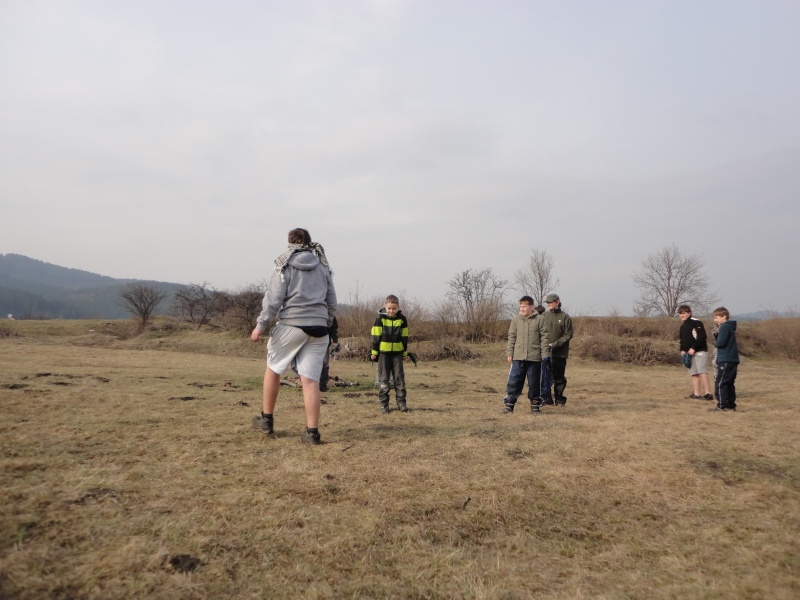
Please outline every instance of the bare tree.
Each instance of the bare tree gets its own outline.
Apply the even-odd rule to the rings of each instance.
[[[698,255],[683,255],[674,243],[649,255],[642,262],[642,270],[633,274],[633,281],[641,292],[640,298],[636,301],[634,311],[639,316],[658,315],[672,317],[676,315],[678,307],[683,304],[691,305],[694,313],[701,314],[707,312],[712,304],[718,301],[718,297],[710,288],[710,281],[703,271],[704,263]]]
[[[227,300],[229,304],[226,314],[226,319],[232,321],[234,327],[241,330],[248,335],[256,325],[257,319],[262,310],[262,302],[267,286],[266,282],[262,282],[258,284],[251,284],[241,287],[234,291],[229,293]]]
[[[220,296],[210,287],[207,281],[200,284],[192,284],[179,286],[175,294],[172,305],[172,310],[177,316],[187,319],[199,330],[202,325],[208,324],[214,315],[220,310]]]
[[[515,277],[516,288],[524,295],[529,295],[534,299],[534,303],[538,305],[543,304],[544,297],[560,285],[560,280],[553,278],[554,259],[546,250],[533,249],[527,264],[516,272]]]
[[[454,276],[448,283],[449,289],[446,296],[457,305],[458,309],[455,317],[466,326],[466,336],[468,340],[475,341],[486,338],[495,324],[505,316],[506,309],[503,298],[509,282],[498,277],[490,267],[481,270],[473,269],[468,269]]]
[[[160,303],[165,299],[168,293],[155,287],[149,285],[143,282],[132,282],[123,287],[120,293],[120,305],[140,320],[140,329],[144,330],[151,317]]]

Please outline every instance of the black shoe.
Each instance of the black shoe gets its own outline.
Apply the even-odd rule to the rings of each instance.
[[[690,394],[692,395],[687,396],[687,399],[703,400],[704,399],[703,396],[698,395],[694,394]],[[713,399],[713,398],[714,397],[710,398]]]
[[[531,404],[531,413],[537,414],[541,413],[540,407],[540,403],[537,401],[532,401]]]
[[[301,443],[313,445],[321,445],[321,440],[319,432],[312,433],[307,430],[301,435],[300,439]]]
[[[381,404],[381,414],[388,414],[390,413],[390,409],[388,404]]]
[[[551,398],[547,398],[542,400],[542,405],[555,405],[555,401]]]
[[[707,412],[727,412],[734,411],[737,409],[733,408],[721,407],[718,406],[707,410],[709,411]]]
[[[273,435],[273,420],[265,420],[260,414],[252,418],[252,426],[268,435]]]
[[[565,406],[567,399],[566,397],[562,397],[560,398],[556,398],[555,401],[555,405],[560,406]]]
[[[408,412],[408,408],[405,401],[398,401],[397,404],[398,410],[401,412]]]
[[[513,413],[514,409],[514,405],[506,403],[502,411],[502,414],[506,414]]]
[[[708,401],[712,401],[714,400],[714,396],[713,395],[709,393],[710,394],[704,394],[706,395],[702,396],[702,399]]]

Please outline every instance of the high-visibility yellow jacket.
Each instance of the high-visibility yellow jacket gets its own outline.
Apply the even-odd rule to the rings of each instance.
[[[406,317],[399,310],[393,317],[389,317],[383,308],[378,314],[378,316],[371,330],[372,342],[371,354],[376,356],[381,353],[402,353],[403,357],[407,355],[408,337],[408,323]]]

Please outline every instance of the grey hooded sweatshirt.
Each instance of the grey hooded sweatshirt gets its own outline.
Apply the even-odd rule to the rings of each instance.
[[[263,309],[257,320],[257,329],[263,333],[271,320],[276,319],[286,325],[297,326],[331,326],[338,302],[330,272],[311,251],[300,251],[291,256],[284,271],[274,270],[261,305]]]

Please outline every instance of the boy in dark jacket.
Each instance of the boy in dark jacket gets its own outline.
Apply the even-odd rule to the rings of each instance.
[[[406,391],[404,376],[403,360],[408,356],[408,321],[399,308],[399,299],[394,295],[388,295],[384,307],[380,312],[371,330],[372,344],[370,360],[378,363],[378,380],[379,390],[378,394],[382,414],[390,413],[389,404],[390,376],[393,380],[397,406],[401,412],[407,412]]]
[[[682,357],[689,356],[688,369],[692,379],[693,392],[687,398],[699,400],[714,400],[711,393],[708,372],[708,352],[706,331],[702,321],[692,317],[692,312],[690,306],[683,304],[678,309],[679,317],[683,322],[679,331],[680,345],[680,350]],[[706,394],[701,396],[700,391],[701,383]]]
[[[735,381],[740,360],[739,357],[735,331],[737,326],[736,321],[729,321],[729,311],[724,307],[719,307],[713,311],[713,317],[715,324],[719,325],[719,331],[715,336],[715,345],[717,350],[715,387],[717,407],[708,411],[736,411],[736,398]]]

